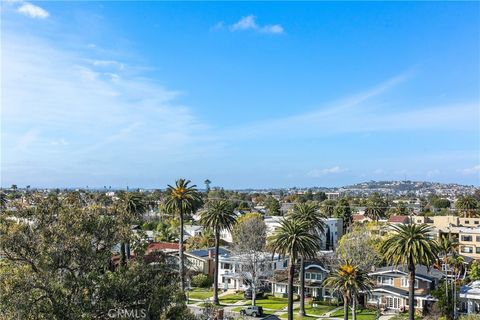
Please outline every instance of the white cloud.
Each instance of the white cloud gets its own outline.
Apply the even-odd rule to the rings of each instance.
[[[464,175],[479,175],[480,173],[480,164],[469,168],[465,168],[457,171]]]
[[[42,8],[36,5],[30,4],[32,3],[24,2],[16,11],[22,14],[31,18],[45,19],[49,17],[49,12]]]
[[[175,166],[181,166],[183,161],[192,161],[216,152],[218,145],[214,134],[207,125],[198,120],[190,108],[177,103],[179,92],[170,90],[135,72],[125,63],[125,70],[118,69],[118,64],[77,51],[69,51],[46,39],[10,32],[2,35],[2,140],[2,183],[26,182],[32,178],[36,184],[53,185],[71,180],[72,185],[81,178],[86,180],[96,172],[105,177],[127,176],[120,171],[128,172],[135,166],[135,174],[152,177],[163,172],[160,168],[170,168],[169,172],[162,174],[173,174]],[[114,73],[105,71],[106,66],[116,69]],[[24,164],[21,171],[17,168],[20,163]]]
[[[307,176],[314,177],[318,177],[331,174],[337,174],[342,173],[348,171],[348,169],[340,167],[341,166],[333,166],[335,167],[320,169],[314,169],[307,173]]]
[[[262,26],[257,24],[255,15],[249,15],[244,17],[243,17],[237,22],[230,26],[230,31],[245,31],[250,30],[261,33],[268,34],[284,34],[284,28],[279,24],[270,25],[266,25]],[[223,21],[219,26],[218,22],[215,29],[223,28]]]

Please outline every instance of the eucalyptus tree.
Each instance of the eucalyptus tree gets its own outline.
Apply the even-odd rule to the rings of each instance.
[[[269,239],[269,245],[272,250],[273,254],[277,253],[283,256],[289,256],[288,269],[288,319],[293,320],[293,286],[295,270],[295,263],[300,256],[311,258],[315,257],[320,248],[320,238],[315,234],[310,231],[310,227],[306,222],[301,220],[283,219],[273,235]]]
[[[168,185],[165,195],[165,208],[168,212],[178,214],[180,222],[179,235],[179,263],[180,285],[182,293],[184,293],[185,287],[185,273],[184,248],[184,215],[196,211],[202,204],[201,194],[197,191],[196,185],[190,185],[191,181],[182,178],[177,180],[175,186]]]
[[[324,216],[319,212],[317,204],[310,202],[295,204],[289,216],[292,220],[296,220],[305,222],[309,232],[321,238],[320,235],[324,234],[327,227],[324,221]],[[300,306],[299,315],[305,315],[305,257],[302,255],[300,255],[300,293]]]
[[[411,224],[407,225],[392,225],[392,235],[382,243],[381,251],[386,262],[395,265],[403,265],[408,268],[409,298],[409,319],[414,320],[415,280],[416,265],[425,265],[428,267],[435,263],[438,259],[439,247],[436,241],[430,239],[429,236],[432,230],[428,225],[420,225]]]
[[[215,236],[215,256],[214,279],[214,290],[213,303],[219,305],[218,294],[218,280],[219,254],[220,232],[224,230],[230,231],[236,222],[236,216],[230,203],[225,200],[212,200],[207,203],[207,210],[201,213],[200,222],[204,227],[212,229]]]

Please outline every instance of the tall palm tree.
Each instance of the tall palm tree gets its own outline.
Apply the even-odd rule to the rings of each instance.
[[[177,180],[175,186],[168,185],[165,197],[165,209],[170,212],[178,214],[180,219],[179,242],[179,269],[181,289],[182,294],[184,295],[185,286],[184,249],[184,215],[193,212],[200,207],[202,201],[200,193],[196,190],[196,185],[188,186],[192,181],[181,178]]]
[[[404,265],[408,267],[409,289],[409,319],[414,320],[414,301],[415,297],[414,292],[416,264],[422,264],[428,267],[432,265],[438,258],[438,254],[439,250],[438,245],[435,241],[429,239],[430,227],[426,225],[392,225],[393,232],[391,236],[384,241],[381,246],[381,251],[386,261],[394,265]]]
[[[146,204],[140,194],[132,192],[123,192],[119,194],[119,202],[117,203],[118,209],[121,215],[125,229],[124,241],[121,242],[120,255],[121,253],[121,264],[125,267],[127,259],[130,259],[130,244],[127,238],[130,232],[131,224],[133,222],[138,222],[142,215],[146,212],[147,208]]]
[[[303,221],[307,224],[306,225],[311,233],[320,237],[320,234],[323,234],[326,228],[323,215],[318,211],[318,206],[313,203],[302,203],[294,205],[292,212],[290,214],[290,218],[294,220]],[[300,254],[300,286],[299,290],[300,300],[300,306],[299,315],[304,317],[305,313],[305,257]]]
[[[464,213],[464,217],[473,217],[477,215],[476,210],[478,205],[476,199],[471,196],[463,196],[465,197],[460,197],[456,202],[456,203],[455,207]]]
[[[387,204],[380,195],[376,194],[373,194],[367,201],[367,206],[365,210],[365,216],[366,216],[377,222],[380,219],[384,217],[387,210]]]
[[[305,221],[288,219],[283,219],[273,235],[269,239],[269,246],[271,247],[273,254],[277,253],[289,257],[288,276],[288,319],[293,320],[293,285],[295,269],[295,263],[298,257],[301,256],[309,258],[314,257],[320,249],[320,241],[319,236],[310,232],[309,227]]]
[[[448,237],[443,237],[439,239],[439,253],[441,260],[439,258],[439,266],[441,271],[442,267],[441,269],[442,262],[444,266],[446,278],[445,283],[445,287],[446,301],[448,305],[449,296],[448,295],[448,267],[449,259],[455,255],[458,246],[457,242],[452,240],[450,236]]]
[[[220,231],[225,230],[231,231],[231,230],[236,221],[236,216],[232,206],[225,200],[214,200],[207,203],[207,210],[201,213],[200,223],[204,226],[213,230],[215,235],[215,256],[214,279],[214,289],[213,304],[219,304],[218,297],[218,275],[219,253]]]
[[[352,301],[352,318],[356,320],[356,296],[362,292],[370,292],[374,285],[373,281],[369,278],[367,273],[354,264],[348,259],[344,264],[340,265],[337,270],[327,277],[324,282],[324,286],[328,287],[340,292],[342,294],[344,306],[344,320],[348,320],[348,309],[349,301]]]

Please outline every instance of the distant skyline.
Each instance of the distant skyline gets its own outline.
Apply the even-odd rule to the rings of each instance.
[[[231,189],[280,187],[339,186],[370,180],[411,180],[480,185],[480,2],[305,2],[181,3],[161,2],[29,2],[19,0],[1,2],[1,186],[64,187],[126,187],[163,188],[181,177],[190,179],[201,188],[207,177],[215,185]]]

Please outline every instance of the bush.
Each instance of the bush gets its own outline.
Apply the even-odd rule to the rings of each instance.
[[[191,282],[193,287],[196,287],[207,288],[213,285],[213,278],[204,274],[199,274],[192,277],[192,281]]]

